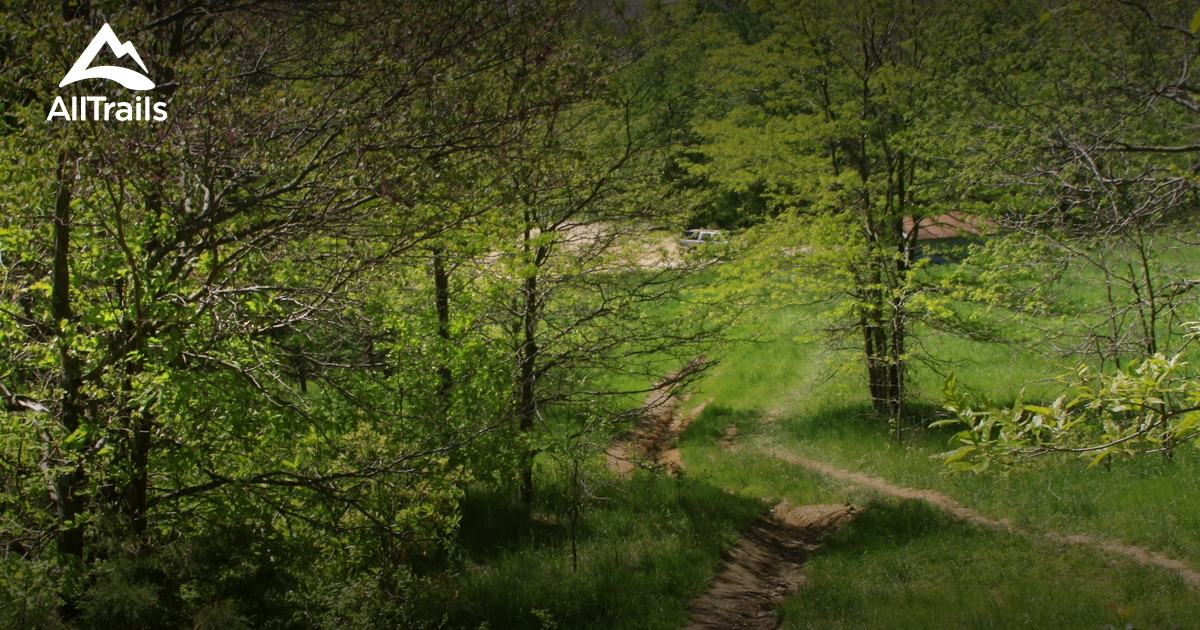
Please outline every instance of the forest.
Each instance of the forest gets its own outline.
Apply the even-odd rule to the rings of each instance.
[[[1192,362],[1200,327],[1200,75],[1200,4],[1186,0],[0,0],[0,628],[188,630],[702,628],[1195,628],[1200,615],[1200,371]]]

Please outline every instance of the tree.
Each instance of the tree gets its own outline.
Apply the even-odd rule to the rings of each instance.
[[[980,39],[964,77],[964,99],[972,104],[960,150],[974,180],[971,190],[978,209],[992,216],[1008,237],[994,239],[962,273],[990,272],[989,302],[1036,315],[1028,320],[1059,354],[1091,356],[1120,370],[1124,361],[1178,352],[1188,337],[1184,324],[1195,316],[1193,292],[1196,268],[1186,253],[1199,239],[1190,217],[1195,203],[1194,103],[1186,96],[1197,39],[1186,27],[1193,12],[1175,3],[1142,4],[1113,2],[1084,8],[1068,5],[1046,11],[1038,19],[1027,9],[1016,26]],[[1069,327],[1039,325],[1037,314],[1054,313],[1070,317]],[[1035,273],[990,273],[1019,259]],[[1091,291],[1085,303],[1071,303],[1060,295],[1077,295],[1083,286]]]
[[[993,463],[1012,465],[1053,453],[1075,453],[1106,464],[1115,456],[1160,453],[1169,460],[1177,446],[1195,438],[1195,373],[1186,360],[1195,334],[1197,269],[1191,253],[1199,240],[1195,225],[1197,152],[1191,62],[1197,52],[1195,7],[1173,2],[1107,2],[1050,8],[1021,29],[998,33],[982,45],[970,79],[977,131],[968,145],[981,163],[979,185],[993,191],[982,196],[1009,235],[976,252],[962,275],[981,273],[1001,281],[988,288],[991,303],[1002,303],[1026,315],[1042,348],[1082,360],[1072,373],[1059,380],[1064,393],[1052,403],[999,405],[948,382],[946,405],[966,428],[957,436],[963,446],[945,455],[951,470],[984,470]],[[1032,272],[1018,275],[996,273],[1017,258]],[[1041,317],[1048,313],[1064,317],[1067,325]]]
[[[386,376],[391,367],[375,350],[387,337],[388,316],[372,297],[383,265],[427,245],[480,210],[478,205],[430,203],[446,192],[438,181],[475,178],[486,152],[520,137],[526,117],[561,98],[557,43],[575,11],[568,3],[412,3],[266,2],[129,6],[105,17],[123,37],[134,39],[158,86],[153,98],[169,101],[170,116],[163,124],[45,123],[55,82],[103,21],[88,3],[24,5],[5,12],[4,93],[16,95],[4,113],[3,215],[0,219],[0,337],[0,381],[19,412],[7,412],[3,465],[6,548],[31,562],[59,553],[65,565],[91,571],[124,548],[152,554],[186,533],[256,521],[260,530],[350,546],[390,559],[429,546],[454,527],[461,473],[447,468],[447,456],[489,428],[485,421],[439,426],[408,410]],[[80,82],[67,89],[129,100],[109,84]],[[64,581],[64,619],[80,614],[76,589]]]
[[[946,180],[949,170],[937,135],[922,135],[943,115],[938,93],[947,79],[938,58],[941,40],[953,29],[959,8],[949,3],[828,2],[818,3],[770,2],[760,8],[763,29],[738,37],[699,21],[698,32],[709,33],[712,63],[719,77],[706,119],[696,125],[705,158],[692,164],[692,170],[740,192],[763,185],[769,198],[787,211],[757,230],[762,238],[738,273],[769,269],[777,294],[791,292],[791,301],[828,303],[835,320],[829,331],[858,346],[874,411],[894,420],[899,438],[905,397],[907,365],[915,354],[909,338],[931,299],[918,277],[916,237],[924,219],[954,208]]]
[[[662,175],[687,85],[675,83],[670,56],[629,54],[630,46],[622,48],[632,61],[609,56],[591,91],[582,93],[580,100],[531,118],[528,142],[511,145],[497,157],[504,175],[499,182],[505,206],[484,224],[490,234],[488,255],[460,268],[459,273],[471,274],[477,302],[485,305],[477,330],[493,348],[496,365],[505,365],[512,393],[510,415],[515,431],[516,478],[521,502],[530,503],[534,492],[534,459],[545,450],[577,451],[579,444],[610,438],[643,412],[633,397],[649,392],[665,373],[676,372],[719,340],[729,318],[728,311],[694,297],[698,273],[714,262],[702,258],[676,259],[661,250],[664,233],[654,227],[681,223],[680,211],[662,199]],[[700,376],[702,368],[682,373],[673,385],[677,390]]]

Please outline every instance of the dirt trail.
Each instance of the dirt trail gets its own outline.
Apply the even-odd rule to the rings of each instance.
[[[766,453],[833,478],[867,487],[887,495],[908,499],[921,499],[949,512],[958,519],[992,527],[1001,528],[1025,537],[1039,536],[1058,543],[1084,544],[1112,553],[1126,556],[1144,565],[1158,566],[1176,571],[1193,589],[1200,590],[1200,573],[1183,561],[1141,547],[1118,541],[1103,539],[1083,534],[1063,534],[1056,532],[1035,532],[1014,526],[1008,519],[993,519],[964,506],[950,497],[935,490],[910,488],[894,485],[884,479],[842,469],[824,462],[808,459],[776,448]]]
[[[606,451],[609,467],[624,478],[640,465],[654,467],[665,466],[673,472],[681,466],[677,450],[670,448],[683,431],[692,417],[677,413],[679,402],[670,392],[670,385],[660,385],[646,397],[639,423],[619,440],[614,441]]]
[[[787,595],[796,590],[802,579],[800,567],[824,534],[850,519],[855,508],[848,505],[812,505],[789,507],[782,503],[769,515],[756,519],[728,555],[706,592],[693,602],[692,611],[684,630],[724,630],[728,629],[773,630],[779,626],[775,611]]]
[[[825,504],[793,506],[785,499],[773,507],[772,512],[755,520],[727,556],[706,592],[695,600],[685,630],[728,629],[773,630],[779,626],[775,611],[787,595],[795,591],[802,582],[801,565],[818,545],[823,536],[850,520],[858,508],[850,504]],[[717,444],[727,450],[739,450],[737,427],[731,424]]]
[[[672,447],[689,424],[711,400],[705,401],[689,414],[679,413],[680,404],[673,392],[676,385],[686,376],[702,367],[707,359],[705,355],[700,355],[691,361],[679,371],[668,375],[658,382],[643,403],[641,417],[637,425],[621,438],[613,442],[606,451],[609,468],[626,478],[639,465],[654,467],[666,467],[672,472],[679,470],[682,466],[678,450]]]
[[[755,520],[730,551],[706,591],[694,601],[685,630],[722,629],[773,630],[779,626],[775,610],[789,593],[795,591],[801,581],[800,566],[825,534],[849,520],[857,508],[851,505],[814,505],[792,506],[785,501],[776,505],[770,513]],[[678,373],[665,377],[646,398],[639,423],[607,450],[609,467],[624,478],[638,466],[665,467],[673,473],[682,469],[682,459],[674,444],[687,426],[712,399],[706,400],[687,414],[681,413],[679,401],[672,395],[672,387],[680,378]],[[719,442],[723,448],[736,448],[737,435],[735,427]],[[702,364],[705,358],[699,357],[683,370]]]

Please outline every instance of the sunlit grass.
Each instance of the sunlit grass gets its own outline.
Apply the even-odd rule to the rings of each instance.
[[[949,449],[952,432],[920,429],[907,432],[905,444],[896,444],[886,428],[868,415],[866,406],[849,406],[784,417],[764,438],[806,455],[854,470],[869,472],[903,485],[938,489],[985,513],[1037,531],[1079,532],[1128,541],[1200,564],[1200,494],[1200,458],[1193,447],[1181,447],[1171,463],[1156,457],[1115,461],[1110,469],[1100,466],[1089,467],[1086,461],[1076,458],[1049,458],[1025,467],[981,475],[966,473],[946,475],[937,455]]]
[[[724,407],[710,404],[689,426],[681,438],[680,443],[687,477],[703,480],[742,496],[766,500],[769,504],[785,499],[794,504],[806,504],[840,502],[846,498],[841,484],[769,455],[748,449],[727,449],[715,443],[725,437],[727,427],[735,427],[741,432],[751,431],[760,419],[759,411],[736,412]]]
[[[760,340],[731,349],[719,370],[700,384],[691,404],[712,400],[683,442],[690,473],[742,494],[778,498],[791,494],[823,502],[828,495],[809,495],[786,488],[795,471],[763,461],[753,451],[780,447],[851,470],[868,472],[902,485],[937,489],[990,516],[1006,519],[1032,532],[1087,533],[1099,538],[1122,540],[1200,564],[1200,453],[1185,445],[1170,462],[1156,456],[1114,461],[1110,469],[1071,457],[1050,457],[1015,470],[946,475],[938,454],[950,450],[954,430],[918,426],[939,411],[943,373],[954,371],[959,381],[1004,403],[1024,389],[1026,399],[1058,395],[1061,387],[1051,379],[1069,369],[1070,359],[1051,359],[1000,344],[939,337],[925,341],[943,360],[938,373],[919,365],[913,371],[912,425],[897,444],[886,422],[871,414],[863,377],[851,354],[838,354],[813,341],[814,315],[798,309],[759,321]],[[1070,627],[1125,627],[1108,605],[1131,607],[1135,627],[1188,627],[1200,601],[1171,571],[1142,567],[1082,546],[1065,547],[1038,539],[1025,542],[1006,533],[950,522],[939,511],[919,517],[937,523],[932,533],[900,544],[888,527],[909,527],[893,504],[842,534],[810,564],[805,590],[787,608],[788,628]],[[743,450],[733,455],[709,446],[728,424],[737,424]],[[858,500],[830,485],[826,492]],[[908,572],[907,583],[894,577]]]
[[[1120,628],[1130,622],[1138,629],[1187,627],[1200,617],[1200,599],[1171,571],[1138,565],[1082,545],[1064,545],[963,523],[924,503],[898,501],[832,480],[763,453],[767,447],[781,447],[852,470],[864,471],[903,485],[938,489],[979,511],[1035,532],[1085,533],[1134,543],[1200,564],[1200,457],[1193,449],[1181,448],[1172,463],[1156,458],[1114,462],[1110,470],[1070,458],[1052,458],[1005,474],[946,476],[937,454],[949,449],[953,431],[918,426],[939,411],[943,378],[952,371],[961,383],[1005,402],[1024,390],[1026,399],[1058,395],[1052,378],[1069,370],[1072,358],[1051,358],[1007,344],[978,342],[916,331],[925,350],[940,359],[936,365],[913,364],[911,414],[915,421],[898,444],[886,423],[872,415],[855,353],[829,350],[812,311],[786,308],[736,331],[745,340],[729,347],[684,405],[685,413],[708,403],[679,440],[685,467],[681,480],[643,475],[630,482],[610,479],[579,523],[579,570],[572,569],[562,475],[543,469],[541,502],[530,510],[514,507],[511,496],[479,488],[469,495],[455,552],[456,572],[422,599],[420,623],[444,628],[677,628],[685,621],[690,600],[702,592],[740,528],[778,499],[796,504],[853,502],[868,507],[847,527],[830,538],[806,564],[804,588],[783,607],[785,628]],[[736,449],[717,445],[736,426]],[[626,374],[631,390],[647,386]]]
[[[1123,628],[1127,622],[1138,629],[1191,627],[1200,615],[1200,600],[1181,579],[1162,569],[1144,567],[1125,560],[1114,559],[1083,546],[1058,544],[1019,536],[956,520],[921,501],[876,500],[840,531],[828,537],[805,566],[805,587],[783,606],[784,628],[901,629],[959,628],[964,629],[1049,628],[1101,629],[1107,626]]]
[[[1068,456],[1050,457],[1026,467],[979,476],[972,473],[946,475],[938,455],[952,448],[953,429],[909,428],[903,444],[897,444],[885,422],[871,414],[861,372],[852,364],[838,373],[830,368],[837,363],[820,344],[808,341],[814,328],[812,313],[799,309],[778,313],[756,325],[762,334],[757,342],[731,349],[718,372],[701,383],[692,403],[709,400],[730,415],[751,414],[739,429],[748,440],[778,445],[849,469],[867,471],[901,484],[938,489],[982,511],[1035,529],[1086,533],[1127,541],[1187,559],[1200,564],[1200,456],[1193,447],[1181,446],[1170,463],[1157,456],[1115,461],[1110,469]],[[1002,401],[1012,399],[1024,387],[1027,399],[1060,393],[1050,378],[1063,372],[1068,362],[1044,359],[1030,352],[1017,352],[1003,345],[941,337],[934,348],[952,365],[959,380]],[[927,369],[915,368],[912,415],[919,419],[939,412],[941,379]]]

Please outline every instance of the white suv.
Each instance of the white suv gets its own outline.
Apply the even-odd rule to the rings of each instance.
[[[692,229],[685,231],[684,238],[679,241],[680,245],[687,247],[723,242],[724,238],[722,232],[717,230]]]

